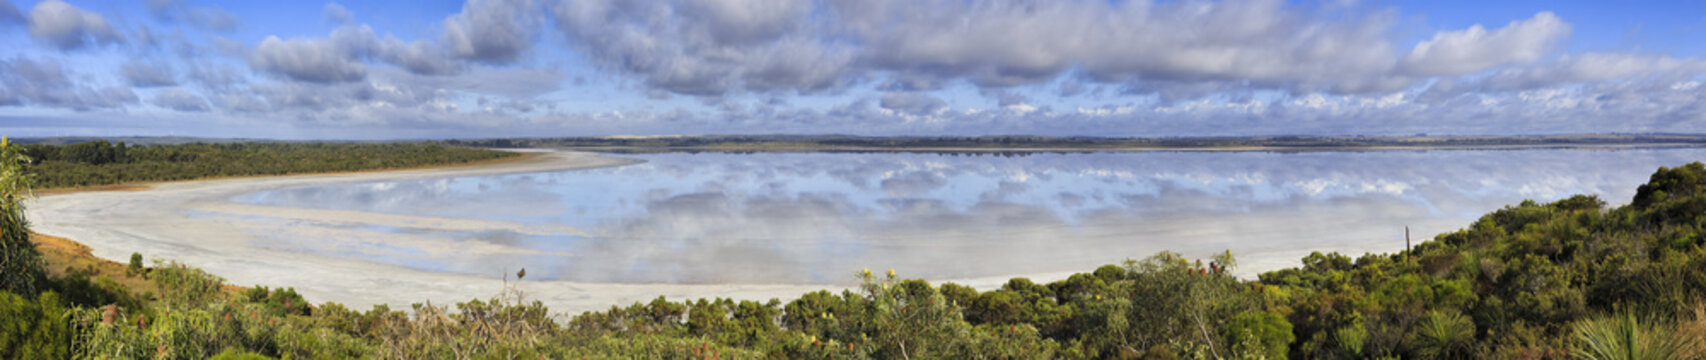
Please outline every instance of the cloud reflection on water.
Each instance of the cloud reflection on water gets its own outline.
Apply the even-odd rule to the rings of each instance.
[[[1199,257],[1228,247],[1257,266],[1281,263],[1302,250],[1385,251],[1402,246],[1402,226],[1412,226],[1420,238],[1459,228],[1485,212],[1526,199],[1551,200],[1578,193],[1598,194],[1611,203],[1625,202],[1654,169],[1702,159],[1706,149],[1264,153],[1260,152],[1185,152],[1046,154],[1012,157],[935,154],[628,154],[648,163],[603,169],[287,189],[238,196],[234,201],[266,205],[504,221],[541,226],[568,225],[587,231],[588,237],[523,235],[512,231],[373,230],[341,224],[299,222],[262,231],[279,248],[366,259],[422,269],[484,274],[525,265],[532,278],[603,282],[726,283],[844,283],[859,268],[895,268],[909,276],[944,279],[1083,270],[1168,249]],[[387,242],[388,236],[448,244],[433,252]],[[300,240],[318,228],[338,228],[332,239]],[[525,251],[458,252],[453,249],[478,243],[478,248],[512,248]],[[351,242],[367,242],[362,251],[349,251]],[[253,218],[230,217],[229,222],[256,222]],[[342,246],[305,245],[338,241]]]

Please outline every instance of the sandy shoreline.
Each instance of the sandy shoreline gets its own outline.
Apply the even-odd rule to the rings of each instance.
[[[367,213],[359,214],[234,204],[225,199],[241,194],[277,189],[347,183],[394,181],[465,176],[573,170],[626,165],[639,161],[583,152],[546,152],[540,156],[509,162],[452,167],[391,171],[236,178],[154,184],[147,190],[73,192],[40,197],[28,208],[36,232],[75,240],[90,247],[95,257],[124,262],[133,251],[151,259],[170,259],[197,266],[240,286],[294,287],[314,302],[336,302],[357,310],[385,303],[394,309],[428,301],[445,304],[497,295],[503,285],[499,273],[477,276],[417,270],[398,266],[270,249],[256,244],[262,238],[232,223],[188,216],[185,210],[206,211],[302,219],[341,217],[345,221],[374,224],[439,220],[441,226],[494,226],[441,219],[423,219]],[[550,309],[571,314],[648,301],[659,296],[677,299],[725,297],[750,300],[788,299],[819,289],[841,290],[839,285],[711,284],[625,284],[554,281],[526,281],[520,287],[531,299],[543,301]],[[1008,276],[954,280],[983,289],[1006,282]],[[1030,275],[1039,280],[1065,278],[1069,273]]]

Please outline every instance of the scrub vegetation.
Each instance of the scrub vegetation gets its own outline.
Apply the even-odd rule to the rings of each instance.
[[[47,189],[87,187],[139,182],[185,180],[214,177],[272,175],[323,172],[337,172],[447,165],[518,156],[516,153],[454,146],[428,142],[408,143],[307,143],[285,142],[211,143],[168,144],[137,146],[98,140],[64,145],[36,144],[21,146],[20,153],[30,159],[24,171],[34,174],[36,186]]]
[[[1524,202],[1489,213],[1468,227],[1399,253],[1354,256],[1316,253],[1302,259],[1301,266],[1267,272],[1252,281],[1229,275],[1238,264],[1230,252],[1202,261],[1166,251],[1042,284],[1018,277],[989,292],[949,283],[939,284],[866,270],[851,274],[863,284],[854,290],[809,292],[791,301],[657,300],[571,316],[558,316],[506,280],[506,290],[494,297],[453,304],[420,303],[403,310],[380,306],[358,311],[332,302],[312,306],[292,289],[233,289],[217,276],[173,262],[157,260],[139,270],[162,293],[141,295],[102,276],[49,275],[30,244],[20,210],[28,185],[16,147],[7,147],[3,160],[6,257],[27,260],[6,263],[7,288],[0,292],[0,358],[654,358],[677,359],[763,358],[884,359],[1151,359],[1206,358],[1248,359],[1477,358],[1696,359],[1706,357],[1706,204],[1706,167],[1699,163],[1657,170],[1629,205],[1611,208],[1594,196],[1577,196],[1548,203]]]

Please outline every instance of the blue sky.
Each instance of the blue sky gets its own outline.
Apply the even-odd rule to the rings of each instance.
[[[172,135],[306,139],[361,139],[746,133],[900,135],[1026,134],[1123,136],[1515,134],[1706,131],[1706,42],[1690,40],[1706,36],[1706,2],[1481,1],[723,0],[300,1],[85,0],[0,1],[0,134],[13,136]]]

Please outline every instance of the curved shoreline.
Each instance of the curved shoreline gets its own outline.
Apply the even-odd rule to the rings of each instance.
[[[512,161],[444,167],[366,172],[231,178],[151,184],[146,190],[73,192],[39,198],[27,209],[38,233],[70,239],[88,246],[96,257],[123,262],[134,251],[149,259],[170,259],[201,268],[240,286],[294,287],[313,302],[336,302],[357,310],[380,304],[406,309],[409,304],[432,301],[444,304],[498,295],[509,269],[481,275],[422,270],[350,257],[334,257],[268,246],[267,227],[195,215],[199,213],[280,219],[286,223],[272,225],[290,227],[289,221],[334,222],[356,225],[422,226],[439,229],[513,229],[518,225],[504,222],[249,205],[230,202],[230,198],[241,194],[298,187],[572,170],[620,166],[642,161],[573,151],[529,151],[538,155]],[[851,284],[787,284],[731,283],[714,284],[612,283],[528,280],[519,286],[531,299],[541,301],[556,311],[574,314],[643,302],[662,296],[673,299],[730,298],[745,300],[791,299],[816,290],[841,291]],[[980,289],[995,289],[1014,277],[1028,277],[1041,283],[1061,279],[1088,268],[1058,272],[1013,274],[960,279],[927,279],[935,282],[950,281]],[[435,242],[400,236],[376,241],[414,242],[408,245],[453,254],[477,254],[511,250]],[[1290,265],[1311,249],[1289,249],[1277,252],[1245,255],[1251,266],[1243,269],[1277,268]],[[306,248],[331,249],[377,240],[351,238],[343,233],[294,234],[314,243]],[[577,229],[560,227],[534,230],[573,233]],[[1308,247],[1330,247],[1327,243]]]
[[[490,164],[390,171],[232,178],[152,184],[148,189],[136,191],[96,191],[63,193],[37,198],[27,209],[36,233],[71,239],[88,246],[96,257],[123,262],[134,251],[150,259],[170,259],[201,268],[240,286],[292,287],[314,302],[337,302],[355,310],[381,304],[406,309],[409,304],[424,302],[452,303],[497,295],[503,286],[503,274],[476,276],[411,269],[399,266],[269,249],[255,244],[260,238],[233,224],[188,216],[182,210],[217,204],[230,204],[224,200],[239,194],[294,187],[350,183],[575,170],[627,165],[641,161],[583,152],[550,152],[528,159]],[[541,301],[554,310],[572,314],[643,302],[663,295],[673,299],[726,297],[759,300],[796,297],[800,294],[833,286],[812,285],[716,284],[625,284],[554,281],[526,281],[519,286],[533,300]]]

